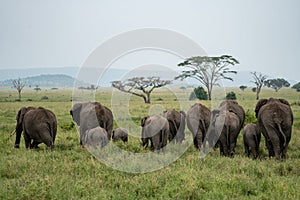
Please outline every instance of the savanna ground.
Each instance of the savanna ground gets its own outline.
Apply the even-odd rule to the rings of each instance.
[[[79,135],[70,115],[72,89],[51,90],[44,87],[39,93],[27,88],[22,95],[22,102],[18,102],[16,90],[8,88],[0,88],[0,150],[1,154],[0,181],[1,192],[0,199],[201,199],[293,199],[300,199],[300,95],[295,90],[283,89],[276,93],[268,89],[262,89],[261,98],[277,97],[286,99],[291,103],[294,116],[293,134],[287,153],[287,158],[283,163],[269,158],[262,138],[260,148],[260,159],[256,160],[249,159],[245,156],[242,142],[242,130],[239,136],[235,158],[220,157],[218,149],[211,151],[205,158],[200,158],[199,153],[192,145],[190,141],[185,141],[182,145],[188,149],[174,162],[158,170],[144,173],[131,173],[115,170],[99,161],[86,149],[79,146]],[[58,132],[54,149],[51,153],[43,143],[38,150],[26,150],[23,137],[21,139],[20,149],[13,149],[15,136],[9,136],[16,124],[15,117],[19,109],[24,106],[42,106],[52,110],[56,115],[58,122]],[[197,101],[188,101],[182,102],[181,97],[188,96],[190,91],[177,89],[177,97],[168,90],[161,89],[153,92],[151,105],[144,104],[141,98],[131,97],[128,102],[122,101],[122,97],[118,100],[118,93],[114,97],[117,101],[111,104],[111,89],[98,89],[95,95],[90,91],[78,91],[84,97],[91,97],[109,107],[115,105],[113,109],[124,106],[129,107],[127,115],[117,117],[125,126],[134,124],[137,128],[143,116],[171,108],[180,109],[182,105],[185,111]],[[227,92],[232,90],[236,92],[239,104],[243,106],[247,114],[246,122],[255,122],[254,109],[256,103],[255,94],[248,89],[243,92],[236,88],[228,88]],[[119,142],[115,145],[127,151],[137,153],[146,153],[150,151],[141,148],[140,133],[129,127],[129,142],[125,144]],[[168,146],[166,155],[160,154],[167,157],[172,151],[176,151],[176,146]],[[210,101],[200,101],[210,107]],[[186,135],[190,137],[190,133],[186,128]],[[41,100],[46,95],[48,99]],[[131,167],[129,162],[125,167]],[[149,161],[146,165],[154,164]],[[74,97],[79,101],[81,97]],[[118,162],[122,162],[121,158]]]

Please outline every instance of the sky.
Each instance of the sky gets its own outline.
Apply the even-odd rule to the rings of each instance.
[[[28,0],[24,1],[18,0],[0,0],[0,69],[81,66],[93,51],[106,41],[119,34],[129,31],[145,28],[155,28],[171,30],[186,36],[201,46],[207,54],[215,56],[229,54],[239,60],[240,64],[234,67],[237,71],[257,71],[272,77],[281,77],[290,80],[300,81],[299,74],[300,42],[300,1],[296,0],[243,0],[211,0],[207,1],[197,0],[178,1],[136,0],[119,1],[115,0],[91,0],[87,1],[69,0]],[[146,65],[152,62],[160,64],[176,66],[183,59],[164,53],[147,51],[125,56],[115,62],[113,66],[117,68]]]

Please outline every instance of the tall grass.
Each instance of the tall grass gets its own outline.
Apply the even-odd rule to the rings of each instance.
[[[202,198],[209,199],[300,199],[299,189],[300,185],[300,107],[297,103],[292,106],[295,118],[292,139],[289,145],[286,161],[280,162],[269,158],[263,140],[260,147],[260,159],[254,160],[247,158],[244,154],[241,131],[236,150],[236,156],[232,159],[219,156],[218,149],[212,151],[205,158],[200,158],[198,151],[187,141],[182,145],[187,145],[187,150],[176,161],[161,169],[147,173],[128,173],[116,170],[100,162],[86,149],[79,146],[79,137],[76,127],[73,123],[69,111],[72,106],[71,98],[72,94],[72,89],[61,89],[54,91],[44,88],[39,92],[28,89],[23,94],[23,102],[17,102],[17,93],[12,89],[0,89],[0,150],[1,154],[0,181],[1,192],[0,199],[198,199]],[[58,132],[54,150],[50,153],[45,145],[41,144],[39,150],[26,150],[22,137],[20,149],[13,149],[15,136],[9,137],[15,126],[15,117],[18,110],[24,106],[41,106],[53,110],[57,117],[58,123]],[[152,94],[152,103],[148,105],[144,104],[141,98],[131,96],[128,101],[120,99],[118,108],[128,106],[129,118],[120,116],[116,122],[119,120],[121,125],[128,126],[130,135],[128,143],[119,142],[115,144],[118,148],[135,153],[148,153],[150,149],[144,150],[141,146],[140,138],[139,126],[141,117],[153,113],[172,108],[185,110],[197,101],[185,101],[183,107],[181,99],[189,93],[178,90],[177,96],[166,90],[162,89]],[[236,88],[229,88],[237,94],[238,101],[248,113],[247,118],[248,122],[253,122],[254,108],[256,102],[254,93],[247,89],[243,92]],[[268,89],[264,89],[261,94],[261,98],[275,97],[280,98],[286,98],[291,103],[300,101],[300,95],[293,90],[283,89],[276,93]],[[111,96],[110,89],[98,89],[95,96],[96,100],[111,108]],[[172,151],[176,151],[176,146],[170,145],[167,150],[166,159]],[[200,101],[205,105],[210,106],[210,101]],[[94,95],[89,91],[81,91],[86,95]],[[49,100],[41,100],[42,96],[47,96]],[[155,163],[143,163],[150,166]],[[191,134],[186,129],[186,135]],[[136,128],[132,128],[132,121]],[[131,165],[130,161],[126,166]]]

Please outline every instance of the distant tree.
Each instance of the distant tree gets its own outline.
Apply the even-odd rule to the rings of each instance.
[[[279,78],[275,79],[269,79],[265,81],[264,80],[264,85],[268,87],[272,88],[276,91],[274,92],[278,92],[282,87],[289,87],[290,85],[290,83],[286,80],[282,78]]]
[[[18,98],[19,96],[18,100],[21,101],[21,92],[26,84],[24,83],[26,82],[22,82],[20,78],[17,79],[12,81],[13,85],[13,87],[17,89],[18,93]]]
[[[261,91],[262,86],[264,85],[264,81],[266,80],[267,76],[257,72],[251,72],[252,76],[253,74],[253,79],[255,80],[251,81],[256,85],[256,100],[260,99],[259,98],[259,95]]]
[[[244,90],[248,87],[243,85],[242,85],[239,87],[244,93]]]
[[[297,92],[300,92],[300,82],[297,83],[292,86],[293,89],[296,89]]]
[[[225,79],[233,81],[234,80],[230,77],[226,75],[232,73],[236,74],[237,72],[229,69],[229,67],[240,63],[236,59],[231,56],[227,55],[223,55],[218,57],[202,56],[197,56],[188,58],[183,62],[178,64],[179,67],[186,67],[190,69],[183,72],[178,76],[174,78],[182,80],[186,78],[193,78],[197,80],[206,87],[208,94],[208,99],[211,100],[212,92],[213,87],[217,85],[219,80]]]
[[[206,100],[208,99],[208,95],[206,91],[205,91],[203,87],[196,87],[198,88],[194,88],[193,92],[191,92],[189,99],[189,100],[193,100],[197,99],[202,100]]]
[[[226,99],[229,100],[236,100],[237,99],[236,94],[232,91],[228,93],[227,92]]]
[[[151,102],[150,95],[153,90],[157,88],[159,88],[171,83],[171,81],[169,80],[160,80],[160,77],[153,76],[151,77],[146,77],[148,78],[142,77],[136,77],[128,79],[122,82],[120,81],[113,81],[112,83],[112,87],[114,87],[121,91],[135,95],[140,97],[143,98],[145,103],[150,104]]]
[[[254,87],[252,89],[253,92],[256,92],[256,89],[258,88]]]
[[[33,89],[37,92],[41,90],[41,87],[40,89],[38,85],[35,85],[37,86]]]

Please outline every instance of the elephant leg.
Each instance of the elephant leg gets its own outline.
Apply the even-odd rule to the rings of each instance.
[[[273,148],[270,149],[274,151],[272,153],[274,152],[276,159],[279,159],[280,157],[280,151],[281,153],[280,144],[280,140],[275,130],[272,129],[268,131],[268,133],[270,137],[270,141],[272,145]]]
[[[30,148],[31,140],[29,134],[28,135],[27,131],[24,130],[24,134],[25,146],[26,148]]]
[[[203,134],[200,128],[198,128],[196,135],[194,139],[194,144],[196,149],[197,148],[199,150],[201,150],[202,141],[203,137]]]
[[[245,140],[244,138],[244,145],[245,155],[246,153],[247,157],[250,157],[250,152],[249,147],[246,141]]]

